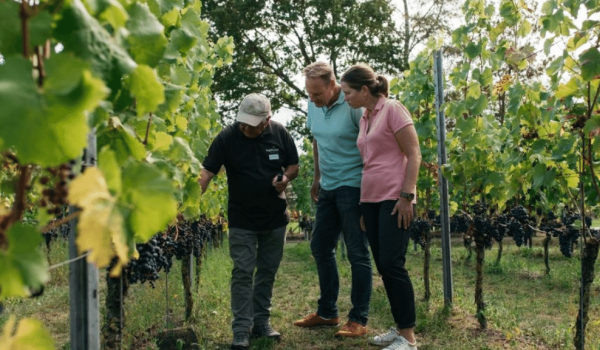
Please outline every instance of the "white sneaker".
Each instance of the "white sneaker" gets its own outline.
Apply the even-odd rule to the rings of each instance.
[[[399,338],[400,336],[397,331],[397,327],[391,327],[388,332],[372,337],[369,339],[369,343],[373,345],[381,346],[385,346],[389,345]]]
[[[404,338],[405,337],[399,335],[397,339],[391,344],[387,347],[381,350],[417,350],[416,342],[413,346]]]

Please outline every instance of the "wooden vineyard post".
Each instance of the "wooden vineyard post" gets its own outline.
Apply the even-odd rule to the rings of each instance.
[[[94,265],[87,262],[85,258],[74,261],[70,264],[69,283],[70,318],[70,345],[72,350],[100,350],[99,302],[98,289],[98,270]],[[88,134],[88,146],[84,154],[82,169],[83,172],[87,167],[96,165],[96,144],[95,129]],[[77,228],[77,218],[69,222],[69,259],[75,259],[80,257],[76,244]],[[70,207],[70,212],[74,212],[76,208]]]

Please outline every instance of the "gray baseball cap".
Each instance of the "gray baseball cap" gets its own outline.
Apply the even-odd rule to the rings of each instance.
[[[251,126],[256,126],[268,117],[271,116],[271,105],[269,99],[261,94],[253,93],[246,96],[240,104],[236,120],[240,122],[245,123]]]

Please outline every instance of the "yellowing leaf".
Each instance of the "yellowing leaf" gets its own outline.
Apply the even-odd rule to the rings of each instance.
[[[152,150],[168,150],[170,147],[173,141],[173,137],[170,135],[164,132],[156,132],[155,135],[154,149]]]
[[[55,350],[54,342],[48,331],[44,329],[42,324],[40,321],[30,318],[22,319],[19,324],[15,333],[14,329],[16,324],[16,317],[12,314],[11,316],[3,327],[2,334],[0,334],[0,349],[5,350]]]
[[[100,170],[92,167],[85,170],[84,174],[74,179],[69,188],[69,201],[83,209],[79,218],[78,227],[78,234],[76,241],[79,251],[83,252],[89,250],[90,254],[87,259],[90,262],[94,263],[99,267],[107,267],[116,252],[120,262],[113,272],[116,273],[120,271],[121,264],[126,264],[128,260],[128,249],[124,235],[123,217],[116,205],[116,199],[111,196],[106,182]]]

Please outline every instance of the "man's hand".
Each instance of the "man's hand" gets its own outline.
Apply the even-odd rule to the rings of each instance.
[[[312,200],[316,203],[318,200],[320,190],[320,186],[319,181],[313,181],[311,188],[311,192],[310,190]]]
[[[272,184],[278,192],[280,192],[284,191],[287,187],[287,186],[290,181],[285,174],[284,174],[281,179],[281,181],[278,181],[278,175],[275,176],[272,181]]]
[[[404,198],[400,198],[395,205],[391,215],[398,213],[398,227],[401,228],[408,229],[413,217],[413,206],[411,202]]]

